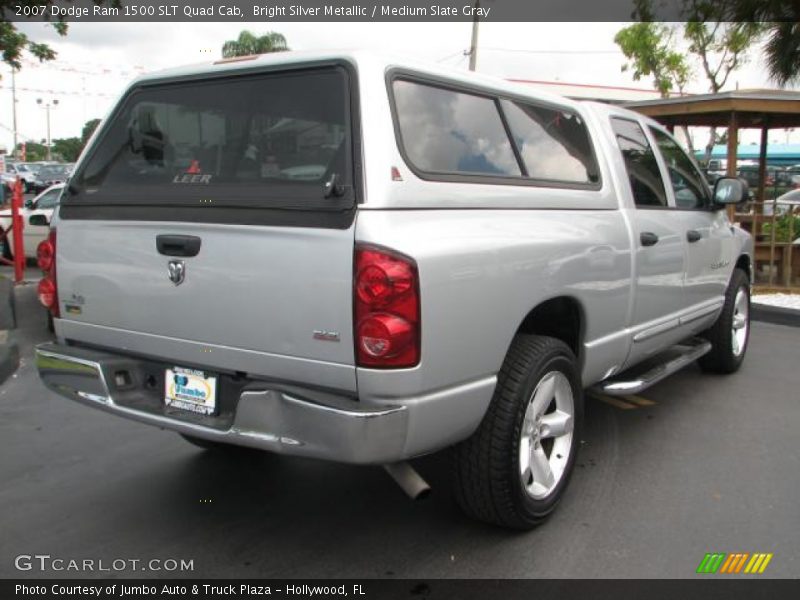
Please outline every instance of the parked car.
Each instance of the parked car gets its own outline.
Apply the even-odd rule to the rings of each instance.
[[[46,164],[41,166],[37,172],[33,186],[33,190],[37,194],[54,185],[64,183],[68,178],[71,172],[70,166],[66,164]]]
[[[742,166],[739,166],[737,174],[741,178],[746,181],[750,189],[757,190],[759,186],[759,169],[758,165],[746,165]],[[775,186],[774,169],[768,169],[765,175],[765,187]]]
[[[8,162],[6,165],[6,172],[3,180],[11,185],[15,182],[16,178],[22,179],[25,193],[31,191],[33,187],[35,176],[24,163],[14,163]]]
[[[31,223],[31,217],[38,215],[45,217],[48,224],[51,219],[55,208],[58,204],[64,185],[59,183],[49,188],[31,200],[28,200],[20,211],[24,221],[23,234],[23,241],[26,258],[35,259],[37,255],[37,248],[40,243],[48,238],[49,231],[49,225],[40,224],[41,219],[34,219],[34,223]],[[11,231],[8,238],[9,244],[2,244],[2,255],[9,260],[13,257],[13,231]],[[0,210],[0,227],[5,229],[11,225],[11,208]]]
[[[40,301],[53,312],[57,341],[36,348],[39,373],[49,389],[94,408],[179,433],[199,447],[221,449],[234,445],[349,463],[382,465],[411,496],[426,486],[406,460],[451,447],[456,500],[470,516],[507,527],[529,529],[549,516],[563,496],[580,448],[584,387],[612,395],[635,394],[695,360],[706,372],[733,373],[742,364],[748,343],[753,244],[748,234],[730,224],[724,207],[742,201],[745,186],[736,178],[720,178],[711,190],[695,163],[661,124],[623,108],[545,95],[505,80],[357,53],[281,53],[148,75],[132,84],[85,154],[62,200],[50,237],[41,247]]]

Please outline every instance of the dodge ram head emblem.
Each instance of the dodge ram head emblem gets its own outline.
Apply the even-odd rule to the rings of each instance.
[[[185,280],[185,263],[181,260],[171,260],[168,264],[168,277],[176,286],[180,285]]]

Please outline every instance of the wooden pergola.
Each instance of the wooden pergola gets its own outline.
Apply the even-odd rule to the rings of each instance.
[[[757,129],[761,131],[756,204],[752,215],[746,214],[730,215],[741,223],[749,223],[756,242],[756,263],[770,263],[770,287],[773,283],[773,268],[777,259],[782,272],[781,283],[786,286],[791,286],[793,274],[793,254],[798,254],[794,258],[795,270],[800,266],[800,246],[793,246],[791,241],[778,243],[775,239],[775,210],[771,218],[773,222],[771,240],[761,241],[758,219],[763,213],[767,164],[768,133],[770,129],[782,129],[800,127],[800,92],[779,90],[743,90],[736,91],[633,102],[624,106],[659,121],[672,131],[676,127],[693,126],[727,128],[727,175],[737,176],[738,130],[743,129]]]

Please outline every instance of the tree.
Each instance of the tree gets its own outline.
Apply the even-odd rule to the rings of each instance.
[[[663,93],[663,86],[678,82],[681,77],[685,83],[692,77],[692,69],[689,61],[684,61],[687,73],[670,71],[670,65],[681,65],[673,59],[669,63],[668,59],[672,53],[680,54],[675,33],[680,30],[687,45],[688,54],[700,63],[711,92],[717,93],[725,86],[732,72],[747,62],[749,48],[762,37],[765,25],[755,22],[726,22],[727,14],[721,3],[715,0],[682,0],[681,13],[685,24],[657,25],[651,22],[654,14],[650,0],[635,0],[634,19],[642,22],[632,26],[645,25],[629,48],[634,67],[641,65],[650,67],[648,74],[659,75],[655,85]],[[712,127],[705,151],[705,162],[709,160],[716,138],[716,129]],[[635,35],[621,30],[615,40],[622,34],[622,42]],[[659,72],[653,69],[659,67]]]
[[[622,66],[622,72],[633,69],[633,79],[638,81],[644,76],[652,76],[654,87],[659,91],[662,98],[667,98],[676,87],[681,92],[690,79],[691,71],[683,55],[673,49],[673,31],[665,25],[651,22],[639,22],[625,28],[617,33],[614,40],[629,61]]]
[[[699,57],[704,73],[713,93],[718,93],[726,84],[731,74],[740,66],[746,63],[748,59],[747,53],[751,46],[760,39],[764,29],[762,24],[754,22],[722,22],[726,17],[724,8],[716,0],[685,0],[685,15],[688,20],[684,26],[684,36],[689,42],[689,51]],[[716,128],[712,127],[705,150],[704,163],[708,164],[716,139]]]
[[[673,45],[674,31],[662,24],[652,22],[647,0],[637,0],[637,8],[640,12],[640,18],[648,20],[628,26],[617,33],[614,40],[630,62],[623,64],[622,71],[633,70],[633,79],[637,81],[644,76],[652,76],[654,86],[659,92],[662,98],[667,98],[674,89],[683,92],[685,86],[691,78],[691,69],[683,54],[675,50]],[[683,127],[683,132],[691,153],[694,154],[693,142],[687,128]]]
[[[747,53],[753,43],[760,39],[764,30],[763,24],[753,22],[723,22],[726,16],[718,1],[700,0],[684,0],[684,14],[687,20],[684,26],[684,36],[689,43],[689,51],[699,58],[712,92],[717,93],[725,86],[731,73],[749,60]]]
[[[794,0],[729,0],[725,20],[763,22],[766,40],[764,51],[770,77],[781,87],[795,83],[800,83],[800,4]]]
[[[32,141],[25,142],[26,156],[26,162],[31,162],[44,161],[47,155],[46,145]],[[18,143],[16,156],[21,155],[22,147],[22,143]]]
[[[85,146],[91,136],[99,125],[102,120],[98,118],[87,121],[83,126],[81,138],[82,146]]]
[[[52,154],[55,156],[60,156],[61,159],[66,162],[75,162],[77,159],[83,147],[83,143],[81,139],[77,137],[58,139],[53,140]]]
[[[56,59],[56,52],[46,44],[33,42],[24,34],[18,31],[15,24],[4,20],[0,24],[0,51],[2,51],[2,60],[13,68],[18,70],[22,67],[20,61],[23,51],[27,50],[41,62]],[[0,10],[4,14],[9,13],[13,14],[17,5],[23,5],[29,7],[45,7],[49,15],[49,7],[54,4],[54,0],[29,0],[23,3],[16,0],[0,0]],[[61,16],[52,25],[60,36],[67,35],[67,24]],[[120,0],[92,0],[95,5],[102,5],[106,3],[113,7],[120,7]],[[59,5],[70,4],[75,0],[60,0]]]
[[[225,42],[222,47],[222,54],[223,58],[228,58],[258,54],[285,51],[289,50],[286,39],[282,34],[275,32],[268,32],[264,35],[258,36],[247,30],[242,30],[236,40],[230,40]]]

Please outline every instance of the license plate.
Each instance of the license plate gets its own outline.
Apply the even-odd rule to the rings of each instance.
[[[178,367],[166,369],[165,382],[165,402],[166,406],[205,415],[215,414],[217,400],[216,396],[217,376],[209,376],[202,371]]]

